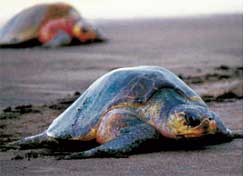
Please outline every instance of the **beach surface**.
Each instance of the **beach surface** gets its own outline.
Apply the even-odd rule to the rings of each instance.
[[[204,98],[210,108],[219,114],[226,125],[233,130],[242,131],[243,117],[242,72],[243,68],[242,57],[243,23],[241,14],[231,14],[229,15],[217,15],[202,17],[116,20],[101,20],[95,21],[103,34],[107,38],[107,42],[86,45],[47,49],[42,48],[0,49],[0,108],[1,112],[0,121],[0,129],[1,145],[25,136],[36,134],[45,130],[48,125],[88,87],[92,82],[105,73],[116,68],[122,67],[144,65],[158,65],[169,69],[175,73]],[[62,175],[149,175],[219,175],[242,175],[243,164],[242,162],[243,152],[242,139],[236,139],[231,142],[217,145],[211,145],[204,148],[193,150],[175,150],[133,155],[128,158],[99,158],[67,161],[63,160],[58,161],[52,156],[37,155],[30,157],[22,157],[37,150],[21,151],[12,150],[8,151],[0,150],[0,175]]]

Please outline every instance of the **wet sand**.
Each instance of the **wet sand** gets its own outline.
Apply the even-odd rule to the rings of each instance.
[[[160,19],[114,20],[96,21],[108,40],[106,43],[50,49],[35,48],[29,49],[0,49],[0,109],[5,110],[10,106],[14,116],[0,116],[0,124],[1,144],[25,136],[38,133],[45,129],[56,116],[65,109],[68,104],[63,104],[61,98],[70,97],[77,91],[82,92],[97,78],[110,70],[120,67],[142,65],[158,65],[169,69],[177,74],[204,98],[212,109],[219,113],[227,126],[234,130],[242,131],[242,66],[242,15],[224,15],[196,18]],[[114,159],[110,158],[64,161],[56,161],[53,157],[43,156],[36,158],[17,160],[10,160],[20,153],[16,151],[0,152],[0,175],[109,175],[242,175],[242,139],[236,139],[231,142],[195,150],[188,150],[166,151],[134,155],[128,158]],[[21,105],[32,105],[32,107],[24,107],[22,112],[14,107]]]

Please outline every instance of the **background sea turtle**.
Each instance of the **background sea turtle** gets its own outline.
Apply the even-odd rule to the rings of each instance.
[[[74,103],[55,119],[46,131],[40,134],[22,139],[11,144],[26,147],[33,147],[39,145],[44,142],[63,140],[75,140],[88,141],[94,139],[101,145],[86,151],[73,154],[65,157],[66,159],[91,157],[96,156],[112,156],[126,154],[141,146],[146,142],[153,139],[158,139],[159,136],[177,140],[185,138],[200,138],[207,135],[212,135],[219,134],[223,137],[227,137],[231,136],[231,131],[225,126],[216,113],[210,111],[207,106],[199,96],[189,87],[173,73],[161,67],[155,66],[140,66],[138,67],[122,68],[114,70],[97,79]]]
[[[39,4],[23,10],[17,14],[12,18],[4,25],[0,31],[0,47],[8,47],[31,46],[41,44],[49,47],[53,47],[70,44],[72,41],[82,43],[94,41],[101,41],[102,38],[96,29],[82,18],[78,11],[70,5],[63,3],[55,3],[51,4]]]

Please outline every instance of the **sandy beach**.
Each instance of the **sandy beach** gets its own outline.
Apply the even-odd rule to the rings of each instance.
[[[243,102],[242,97],[242,72],[243,68],[242,57],[243,24],[242,19],[242,14],[232,14],[228,15],[216,15],[200,17],[176,18],[169,18],[113,20],[97,20],[96,22],[103,34],[107,38],[107,42],[86,45],[47,49],[37,47],[33,48],[11,49],[0,49],[0,110],[2,110],[0,118],[0,145],[28,135],[32,135],[43,131],[78,95],[74,92],[83,92],[92,82],[105,73],[116,68],[141,65],[158,65],[170,69],[185,81],[191,87],[201,95],[208,104],[210,108],[219,114],[227,126],[233,130],[242,131]],[[243,164],[242,160],[243,152],[242,139],[236,139],[231,142],[208,146],[202,149],[190,150],[173,150],[134,155],[128,158],[98,158],[82,160],[58,161],[52,156],[25,157],[18,160],[12,160],[17,156],[31,151],[0,150],[0,175],[62,175],[162,175],[235,175],[242,175]]]

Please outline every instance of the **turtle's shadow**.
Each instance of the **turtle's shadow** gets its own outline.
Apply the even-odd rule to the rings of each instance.
[[[32,39],[21,43],[8,45],[0,45],[0,49],[27,49],[37,48],[52,49],[56,49],[54,48],[50,48],[42,46],[40,42],[36,39]],[[95,43],[95,44],[99,43],[103,43],[109,41],[106,39],[99,39],[91,40],[84,42],[79,41],[79,40],[74,38],[70,44],[69,45],[65,45],[58,47],[55,48],[59,48],[70,47],[74,46],[89,45]]]
[[[223,137],[219,135],[216,136],[212,135],[210,136],[208,135],[202,138],[194,138],[188,139],[186,138],[175,140],[162,137],[156,140],[152,140],[145,142],[142,146],[127,154],[131,155],[136,154],[141,154],[157,152],[178,151],[185,151],[206,150],[207,146],[219,144],[231,141],[233,139]],[[52,157],[56,158],[71,154],[74,152],[79,152],[87,150],[95,147],[99,145],[95,140],[85,142],[73,140],[61,140],[56,142],[49,142],[43,143],[35,149],[29,150],[25,148],[21,148],[21,150],[26,150],[24,151],[25,155],[21,157],[21,159],[28,158],[26,159],[41,157]],[[20,155],[16,155],[13,159],[20,159]],[[111,156],[106,155],[102,157],[115,157]]]
[[[196,138],[192,138],[172,139],[167,139],[163,137],[160,137],[160,139],[156,141],[147,141],[150,143],[146,145],[152,147],[144,149],[138,149],[138,152],[146,153],[151,152],[170,151],[174,151],[185,150],[185,151],[190,150],[205,150],[208,146],[221,144],[224,143],[232,141],[232,138],[228,138],[224,136],[220,135],[207,135],[207,136]]]

